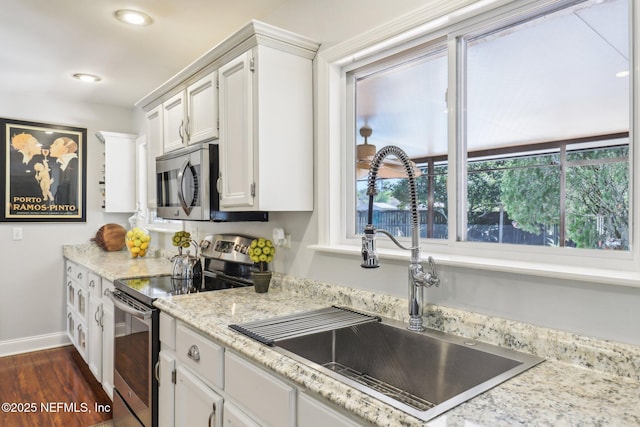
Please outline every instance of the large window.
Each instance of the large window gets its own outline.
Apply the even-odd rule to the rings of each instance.
[[[454,241],[596,249],[631,250],[630,196],[630,122],[631,112],[629,0],[593,0],[589,1],[544,2],[505,17],[476,19],[437,36],[455,42],[456,51],[444,49],[445,43],[425,42],[428,47],[416,48],[362,65],[347,73],[354,101],[353,149],[356,162],[353,227],[346,234],[360,234],[366,221],[366,159],[361,148],[364,143],[378,147],[395,144],[407,152],[420,172],[417,182],[422,238]],[[394,173],[396,166],[391,161],[388,175],[380,175],[374,209],[374,224],[398,236],[409,236],[410,220],[406,179]],[[455,188],[448,187],[449,173],[457,173]],[[444,100],[456,103],[455,118]],[[448,96],[448,90],[455,84],[455,96]],[[455,74],[456,82],[449,82],[446,76]],[[450,160],[456,159],[456,169],[450,169]]]

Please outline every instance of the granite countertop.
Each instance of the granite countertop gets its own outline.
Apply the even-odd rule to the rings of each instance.
[[[427,317],[428,326],[476,339],[497,344],[490,336],[499,337],[498,341],[509,340],[513,349],[538,354],[548,359],[543,363],[426,423],[352,388],[230,329],[228,325],[310,310],[333,304],[345,305],[390,317],[404,317],[406,301],[389,297],[370,295],[360,291],[276,275],[267,294],[257,294],[250,287],[192,295],[176,296],[155,301],[157,307],[226,346],[376,425],[385,426],[393,425],[468,426],[490,426],[494,427],[520,425],[563,426],[640,426],[640,347],[596,341],[583,337],[498,319],[493,322],[474,315],[434,306]],[[469,331],[474,322],[489,333],[484,337]],[[600,370],[579,365],[597,365]]]
[[[153,256],[146,256],[142,258],[131,258],[126,248],[120,251],[107,252],[103,250],[94,244],[84,244],[82,245],[63,245],[63,256],[68,259],[84,266],[104,278],[111,281],[122,278],[166,275],[171,273],[172,264],[167,255],[158,250],[154,251]]]
[[[498,427],[520,425],[553,426],[640,426],[640,347],[595,339],[588,337],[439,306],[427,306],[426,327],[545,357],[546,361],[426,423],[275,351],[230,329],[227,325],[306,311],[331,305],[340,305],[406,322],[406,300],[335,285],[275,274],[268,294],[258,294],[251,288],[241,288],[197,294],[175,296],[155,301],[157,307],[224,345],[374,425],[385,426],[408,426],[421,425],[454,427],[485,426]],[[166,257],[130,259],[126,252],[107,253],[89,245],[63,247],[64,256],[111,280],[123,277],[168,274],[171,264]]]

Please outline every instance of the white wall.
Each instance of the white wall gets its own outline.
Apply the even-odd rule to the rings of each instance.
[[[102,146],[94,134],[100,130],[130,133],[136,133],[132,110],[95,105],[74,103],[63,100],[55,100],[45,96],[37,97],[22,96],[13,98],[3,94],[0,103],[0,117],[73,126],[87,128],[87,223],[0,223],[0,243],[3,247],[0,264],[3,276],[0,287],[0,354],[36,348],[41,345],[53,345],[65,341],[65,290],[63,276],[62,244],[88,243],[100,226],[108,222],[114,222],[126,225],[128,214],[103,214],[101,207],[101,196],[98,189],[98,183],[102,161]],[[23,241],[12,241],[12,231],[13,227],[21,227],[23,231]]]

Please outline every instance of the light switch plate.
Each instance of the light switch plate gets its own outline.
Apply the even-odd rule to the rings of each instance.
[[[14,227],[12,230],[13,241],[22,240],[23,238],[23,228],[19,227]]]

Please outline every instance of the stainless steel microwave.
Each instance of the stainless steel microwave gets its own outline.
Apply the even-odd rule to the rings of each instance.
[[[219,171],[218,145],[209,143],[203,143],[177,150],[158,157],[156,159],[157,216],[166,219],[224,222],[241,221],[268,221],[268,212],[257,211],[243,212],[227,212],[219,210],[219,195],[216,187]]]

